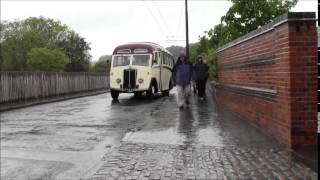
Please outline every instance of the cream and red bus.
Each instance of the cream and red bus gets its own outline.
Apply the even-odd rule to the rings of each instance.
[[[139,42],[135,43],[129,43],[117,46],[113,51],[110,74],[110,85],[111,95],[113,99],[118,99],[119,93],[133,93],[137,96],[141,96],[143,92],[148,96],[152,96],[160,91],[164,95],[169,95],[169,92],[172,87],[171,84],[171,78],[172,70],[174,63],[174,59],[172,55],[169,51],[157,44],[149,42]]]

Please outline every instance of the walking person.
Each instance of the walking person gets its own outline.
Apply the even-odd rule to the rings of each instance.
[[[206,84],[209,75],[208,72],[209,67],[208,66],[201,56],[198,56],[197,62],[196,63],[194,67],[195,74],[196,78],[196,84],[198,95],[199,96],[201,100],[203,100],[205,96]]]
[[[192,90],[194,94],[197,94],[197,91],[195,77],[191,82],[191,84]],[[195,66],[196,62],[195,61],[192,65],[194,69]]]
[[[172,70],[172,81],[173,85],[175,85],[177,89],[177,103],[179,107],[180,111],[181,110],[185,108],[183,107],[189,104],[189,99],[191,88],[191,81],[194,77],[193,68],[192,64],[189,62],[187,57],[183,54],[181,54],[178,58],[178,59]]]

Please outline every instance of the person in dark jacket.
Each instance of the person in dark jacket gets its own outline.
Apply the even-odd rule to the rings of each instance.
[[[175,87],[176,85],[177,91],[177,103],[179,107],[180,110],[182,110],[186,104],[189,104],[189,98],[191,89],[190,87],[190,83],[193,78],[194,73],[193,72],[193,67],[191,63],[189,62],[187,57],[183,54],[181,54],[173,68],[172,73],[172,82]]]
[[[197,94],[196,81],[195,72],[194,74],[194,78],[191,82],[191,84],[192,90],[194,94]],[[195,61],[193,64],[193,68],[194,68],[197,62]]]
[[[196,86],[198,94],[198,95],[202,100],[205,96],[206,84],[208,77],[208,70],[209,68],[207,64],[205,63],[204,62],[202,57],[200,55],[197,60],[197,62],[194,67],[194,69],[196,76]]]

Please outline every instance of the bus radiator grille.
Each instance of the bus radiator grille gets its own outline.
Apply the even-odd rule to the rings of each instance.
[[[125,69],[123,75],[123,89],[134,89],[136,86],[136,72],[138,72],[134,69]]]

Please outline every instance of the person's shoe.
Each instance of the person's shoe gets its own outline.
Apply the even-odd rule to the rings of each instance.
[[[185,108],[183,106],[179,106],[179,110],[183,110]]]
[[[200,97],[200,101],[201,99],[203,102],[204,98],[205,97]]]

